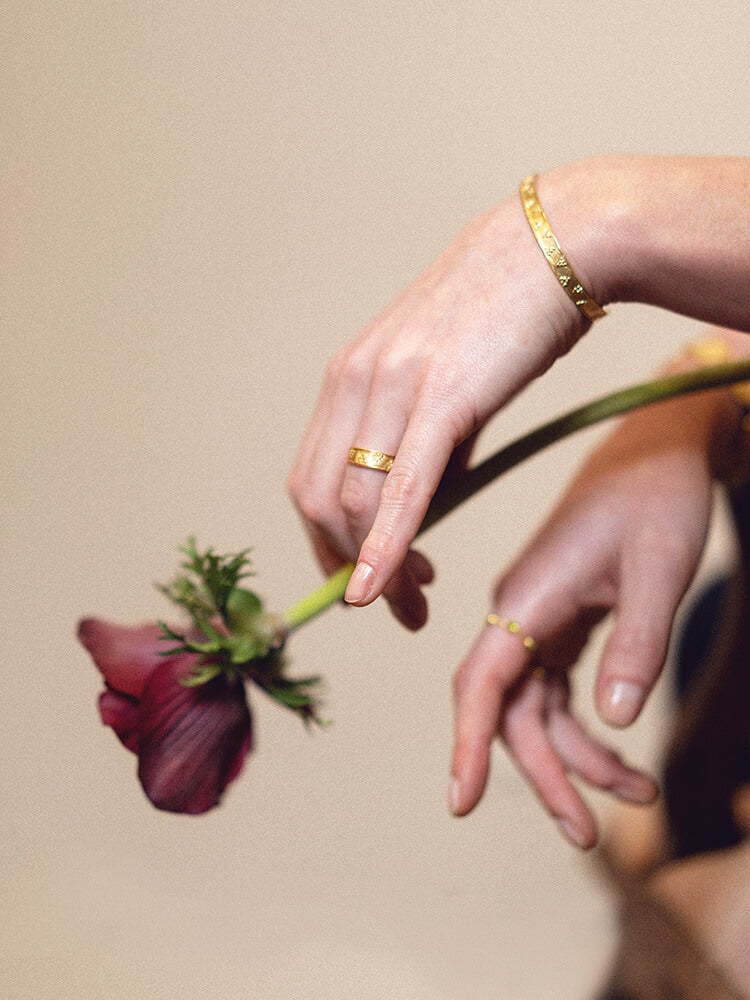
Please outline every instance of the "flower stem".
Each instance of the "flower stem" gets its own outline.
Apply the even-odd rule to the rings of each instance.
[[[347,584],[354,568],[353,564],[349,563],[342,567],[325,581],[322,585],[288,609],[283,615],[283,622],[288,632],[292,631],[343,598]]]
[[[750,379],[750,361],[717,365],[668,376],[627,388],[597,399],[543,425],[506,446],[466,473],[457,481],[443,487],[436,493],[418,533],[421,534],[501,475],[543,449],[567,436],[604,420],[644,406],[693,392],[717,388]],[[289,633],[342,599],[354,566],[348,563],[330,577],[318,588],[286,611],[282,617]]]

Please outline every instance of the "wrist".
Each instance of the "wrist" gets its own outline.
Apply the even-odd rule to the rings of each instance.
[[[628,262],[634,247],[640,245],[638,230],[639,213],[628,177],[633,157],[597,157],[562,166],[540,176],[537,183],[540,198],[552,227],[582,283],[592,297],[602,306],[626,298],[634,265]]]
[[[618,301],[635,301],[650,304],[722,326],[750,332],[750,312],[745,292],[750,278],[747,255],[737,251],[749,223],[749,158],[626,156],[602,156],[560,167],[539,178],[538,189],[552,226],[591,295],[602,305]]]

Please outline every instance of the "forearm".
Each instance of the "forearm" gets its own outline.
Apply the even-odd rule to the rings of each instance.
[[[694,466],[697,474],[706,475],[720,482],[736,483],[747,478],[750,457],[748,436],[744,418],[747,411],[746,400],[737,398],[747,389],[732,386],[690,394],[633,411],[621,421],[614,431],[591,456],[573,486],[587,488],[593,480],[627,466],[631,471],[641,467],[641,460],[649,456],[659,462],[663,480],[669,478],[669,469],[675,461],[682,467],[687,460]],[[746,334],[724,329],[712,329],[707,335],[683,348],[662,370],[661,374],[676,374],[728,360],[750,359],[750,338]],[[704,346],[709,342],[725,345],[726,355],[713,349],[707,353]]]
[[[635,301],[652,304],[725,327],[750,332],[750,158],[648,157],[600,157],[565,166],[540,176],[536,187],[552,228],[588,291],[598,302]]]

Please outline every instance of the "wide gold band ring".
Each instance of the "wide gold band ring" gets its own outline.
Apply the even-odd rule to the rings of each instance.
[[[537,642],[531,636],[524,634],[518,622],[509,619],[501,618],[496,613],[489,613],[486,618],[486,625],[499,627],[519,637],[525,648],[531,651],[535,650],[537,646]]]
[[[357,447],[353,447],[349,450],[347,463],[358,466],[373,469],[387,473],[391,470],[395,456],[381,452]]]

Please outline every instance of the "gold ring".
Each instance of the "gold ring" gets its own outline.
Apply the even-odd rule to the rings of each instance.
[[[519,623],[513,620],[501,618],[496,613],[489,613],[486,618],[486,625],[499,627],[519,637],[522,641],[524,647],[530,651],[534,651],[537,646],[537,642],[531,636],[524,634]]]
[[[381,452],[357,447],[352,447],[349,451],[347,463],[358,466],[373,469],[387,473],[391,470],[395,456]]]

